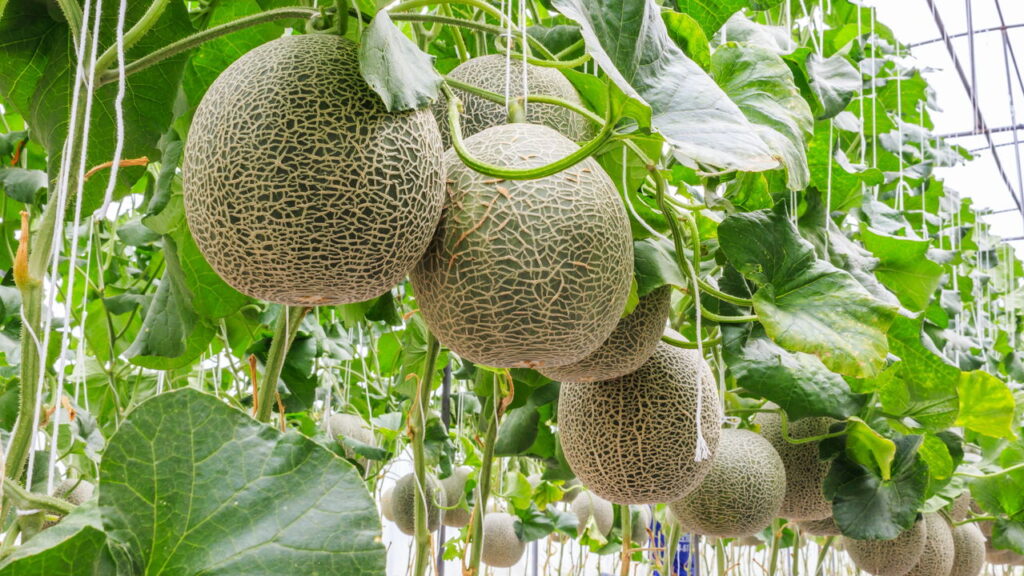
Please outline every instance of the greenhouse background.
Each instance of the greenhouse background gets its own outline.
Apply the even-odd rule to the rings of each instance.
[[[581,576],[1003,576],[1024,571],[1024,0],[0,0],[0,576],[290,575]]]

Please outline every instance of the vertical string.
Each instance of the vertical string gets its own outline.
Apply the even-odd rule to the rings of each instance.
[[[526,0],[520,0],[519,9],[519,17],[521,33],[522,49],[522,104],[524,117],[526,115],[528,105],[527,98],[529,94],[528,87],[528,56],[529,46],[527,37],[526,14]]]
[[[126,14],[126,0],[120,0],[115,37],[117,60],[118,84],[114,104],[116,141],[112,162],[109,174],[109,180],[105,192],[100,214],[105,214],[113,196],[123,152],[125,132],[123,104],[126,91],[126,83],[124,37],[124,33]]]

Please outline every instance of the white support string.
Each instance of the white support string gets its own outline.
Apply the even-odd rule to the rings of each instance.
[[[42,334],[34,334],[29,324],[25,324],[42,361],[46,357],[60,277],[60,255],[63,248],[64,222],[73,153],[76,136],[74,132],[78,117],[77,111],[80,93],[84,83],[86,94],[83,117],[76,191],[76,204],[81,202],[89,141],[95,77],[95,65],[98,55],[98,38],[101,30],[102,0],[96,0],[92,40],[89,50],[88,64],[86,64],[86,41],[88,29],[90,1],[86,0],[83,10],[82,28],[80,32],[75,80],[73,87],[71,118],[69,129],[64,145],[56,197],[50,198],[49,202],[57,202],[55,222],[52,240],[48,294],[44,294],[45,304],[42,313]],[[36,384],[36,401],[33,414],[32,430],[38,430],[42,409],[46,371],[41,369]],[[26,477],[31,478],[34,471],[35,450],[29,449]],[[52,478],[48,482],[48,490],[52,490]]]
[[[126,92],[126,81],[124,35],[126,12],[126,0],[120,0],[115,40],[117,56],[118,85],[114,103],[116,142],[108,182],[105,192],[103,202],[99,212],[101,216],[105,214],[111,202],[116,185],[118,174],[123,153],[125,134],[124,115],[123,104]]]
[[[526,0],[520,0],[519,9],[519,19],[521,32],[522,68],[522,104],[524,119],[526,115],[528,103],[527,100],[529,94],[528,85],[528,63],[527,59],[528,45],[526,19]]]

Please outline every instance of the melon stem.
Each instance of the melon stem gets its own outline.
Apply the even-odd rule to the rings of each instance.
[[[445,82],[441,87],[448,99],[448,120],[453,148],[466,166],[486,176],[515,180],[526,180],[543,178],[564,171],[590,156],[605,144],[613,133],[614,122],[611,117],[611,106],[606,113],[605,124],[595,138],[587,142],[574,152],[549,164],[529,169],[515,169],[489,164],[474,158],[465,145],[462,133],[460,115],[462,102]]]
[[[821,576],[824,564],[828,551],[835,540],[835,536],[828,536],[819,551],[818,557],[815,570],[815,576]]]
[[[267,423],[270,419],[280,377],[286,357],[303,318],[309,308],[288,306],[282,308],[277,319],[270,349],[267,355],[263,376],[256,400],[256,420]]]
[[[409,426],[412,437],[412,447],[417,496],[415,500],[414,514],[415,526],[415,559],[413,575],[418,576],[425,576],[432,557],[431,535],[428,524],[428,511],[426,499],[428,478],[425,450],[425,432],[433,381],[434,370],[440,347],[438,340],[428,331],[426,356],[423,367],[418,379],[417,394],[409,420]]]
[[[481,416],[487,420],[481,420],[480,425],[486,424],[483,451],[480,472],[478,480],[477,498],[474,506],[470,523],[471,529],[470,533],[471,543],[470,564],[465,573],[471,576],[479,576],[483,547],[483,518],[490,492],[491,484],[491,475],[498,424],[497,406],[499,402],[501,392],[498,380],[494,374],[478,368],[478,378],[489,378],[491,382],[491,396],[485,401]]]
[[[628,576],[629,572],[631,555],[631,545],[632,523],[631,510],[628,505],[620,505],[621,527],[622,537],[620,576]]]

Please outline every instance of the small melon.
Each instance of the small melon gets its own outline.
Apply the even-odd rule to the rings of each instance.
[[[660,340],[668,319],[671,291],[670,286],[663,286],[642,297],[632,312],[621,320],[606,341],[595,351],[580,361],[567,365],[546,367],[539,371],[544,375],[559,382],[588,382],[614,379],[636,371],[652,355]]]
[[[598,348],[611,334],[626,307],[633,271],[633,247],[628,218],[613,182],[591,157],[564,171],[544,178],[512,181],[487,177],[465,166],[451,150],[447,155],[448,199],[442,221],[426,254],[410,274],[422,316],[439,341],[465,359],[490,366],[539,368],[577,362]],[[535,168],[573,153],[579,146],[546,126],[513,124],[490,128],[465,140],[468,148],[480,161],[509,168]]]
[[[255,48],[232,63],[209,88],[196,111],[186,143],[183,168],[183,196],[188,225],[199,248],[218,275],[237,290],[258,299],[296,306],[337,305],[378,297],[400,282],[422,255],[434,233],[444,201],[443,149],[436,121],[428,109],[390,114],[360,75],[358,49],[354,42],[333,34],[284,36]]]
[[[807,534],[814,536],[839,536],[841,533],[832,516],[819,520],[809,520],[796,522],[800,529]]]
[[[611,503],[592,493],[583,491],[572,501],[571,510],[576,516],[578,520],[578,536],[583,534],[591,518],[593,518],[600,533],[605,536],[609,534],[613,526],[614,518],[614,509]]]
[[[408,535],[415,535],[415,504],[418,494],[416,478],[414,473],[409,473],[398,480],[394,488],[391,499],[391,508],[395,523],[402,532]],[[427,524],[429,532],[434,532],[440,527],[443,511],[438,505],[446,506],[445,493],[444,489],[438,480],[432,475],[428,475],[425,487],[425,496],[427,515]]]
[[[786,470],[786,494],[778,516],[794,521],[821,520],[832,516],[831,503],[825,499],[822,486],[831,466],[831,461],[822,461],[819,457],[819,442],[811,442],[795,444],[786,441],[782,435],[780,414],[773,412],[763,412],[755,415],[754,422],[760,425],[761,433],[772,445],[781,457]],[[799,439],[823,435],[829,432],[829,427],[837,421],[830,418],[804,418],[789,423],[788,432],[791,438]]]
[[[952,528],[952,534],[954,546],[954,557],[953,566],[949,576],[978,576],[984,567],[985,559],[985,538],[978,527],[973,523],[957,525]]]
[[[755,547],[759,546],[763,543],[758,537],[754,536],[745,536],[733,540],[732,544],[739,547]]]
[[[352,459],[358,457],[352,448],[344,444],[343,440],[347,438],[377,448],[377,443],[371,430],[360,416],[344,413],[334,413],[328,421],[328,430],[332,438],[343,447],[346,458]]]
[[[859,569],[875,576],[904,576],[916,565],[924,550],[927,536],[926,519],[923,517],[910,528],[892,540],[858,540],[850,538],[843,538],[844,546],[848,554]]]
[[[640,369],[620,378],[595,383],[569,382],[561,384],[557,410],[561,444],[564,455],[573,472],[590,491],[617,504],[653,504],[677,500],[692,491],[712,467],[712,457],[696,463],[694,457],[697,435],[695,418],[698,386],[702,389],[701,421],[703,436],[713,456],[719,444],[721,410],[711,370],[697,352],[659,343],[654,353]]]
[[[949,526],[944,517],[935,513],[926,514],[926,536],[925,545],[921,557],[912,569],[908,572],[906,576],[949,576],[954,564],[954,540]]]
[[[380,505],[383,516],[389,521],[394,522],[395,518],[393,512],[393,497],[394,487],[388,487],[382,491]]]
[[[754,432],[742,429],[722,429],[718,449],[709,472],[694,491],[669,505],[676,517],[694,532],[702,535],[729,538],[756,534],[768,526],[776,516],[785,494],[786,486],[786,474],[781,458],[769,442]]]
[[[454,469],[450,476],[440,481],[445,491],[447,506],[455,506],[461,502],[464,496],[466,482],[473,469],[466,466],[460,466]],[[443,516],[443,524],[448,527],[461,528],[469,524],[471,516],[471,511],[466,503],[453,508],[446,509]]]
[[[483,526],[483,545],[481,557],[482,561],[489,566],[497,568],[508,568],[517,564],[525,552],[526,544],[519,539],[515,531],[515,517],[507,513],[501,512],[492,512],[484,515]]]
[[[448,74],[450,78],[490,92],[505,95],[507,90],[510,102],[523,95],[523,61],[515,58],[508,60],[502,55],[485,55],[470,59],[456,67]],[[526,122],[545,125],[574,141],[589,139],[594,132],[588,119],[566,108],[552,104],[528,103],[526,107]],[[455,88],[456,94],[463,104],[461,120],[463,137],[468,137],[489,128],[508,123],[508,114],[504,105]],[[559,70],[526,64],[526,75],[528,94],[557,97],[585,108],[578,93],[569,80]],[[440,128],[445,148],[450,146],[447,100],[442,96],[434,107],[434,113]],[[506,88],[506,71],[510,82]]]

